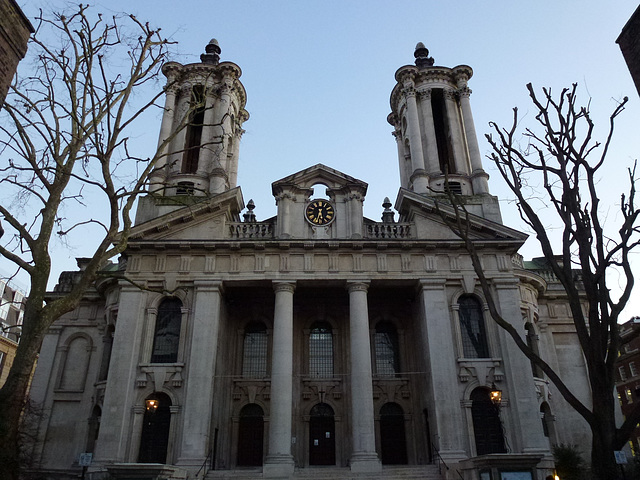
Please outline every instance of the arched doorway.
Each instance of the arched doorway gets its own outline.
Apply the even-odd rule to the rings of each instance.
[[[391,465],[396,464],[407,464],[407,456],[406,441],[404,419],[404,412],[401,406],[396,403],[385,403],[380,410],[380,432],[381,460],[382,464]]]
[[[237,462],[237,466],[261,466],[263,462],[264,414],[263,410],[258,404],[248,404],[241,409],[239,419],[238,441]]]
[[[489,390],[485,388],[477,388],[471,392],[472,407],[471,407],[475,442],[477,455],[482,455],[494,453],[506,453],[504,442],[504,436],[499,414],[498,407],[493,404],[490,398]]]
[[[171,402],[170,398],[165,393],[154,393],[145,399],[145,406],[138,462],[143,463],[165,463],[167,454],[171,416],[170,408]]]
[[[335,465],[336,460],[335,451],[335,422],[333,409],[327,404],[323,403],[319,403],[312,408],[310,414],[309,443],[309,465]]]

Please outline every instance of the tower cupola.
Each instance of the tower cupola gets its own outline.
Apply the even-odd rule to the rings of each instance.
[[[469,99],[471,91],[466,84],[473,74],[471,67],[462,65],[451,68],[434,65],[434,59],[429,56],[429,51],[421,41],[415,46],[415,65],[402,66],[395,74],[396,84],[391,95],[391,113],[387,119],[394,128],[394,135],[397,141],[401,186],[417,193],[428,195],[444,191],[446,174],[449,180],[449,188],[461,195],[488,195],[488,176],[483,169]]]
[[[209,196],[222,193],[236,186],[237,180],[240,138],[244,132],[242,125],[250,116],[245,109],[246,93],[240,79],[242,69],[233,62],[220,62],[221,49],[216,39],[212,39],[205,47],[205,52],[200,57],[201,63],[183,65],[176,62],[167,62],[161,70],[168,80],[165,89],[166,98],[158,146],[162,156],[155,171],[150,177],[150,190],[158,196]]]

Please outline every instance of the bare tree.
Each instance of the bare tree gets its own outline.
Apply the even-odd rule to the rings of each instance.
[[[635,204],[636,165],[627,171],[630,182],[629,192],[620,197],[620,220],[617,225],[604,225],[597,185],[600,176],[606,175],[604,168],[610,168],[605,162],[613,136],[615,119],[624,109],[627,98],[620,102],[611,115],[607,137],[603,144],[594,140],[594,125],[588,108],[576,104],[576,84],[562,91],[557,101],[549,89],[544,89],[540,99],[529,83],[528,91],[537,113],[534,117],[542,133],[527,128],[521,133],[518,129],[518,109],[514,108],[513,123],[508,130],[491,123],[492,133],[486,136],[493,151],[488,155],[515,196],[521,218],[535,234],[550,269],[564,288],[578,339],[586,360],[591,393],[590,403],[584,403],[570,390],[557,372],[528,346],[510,319],[503,318],[494,297],[491,278],[486,276],[481,263],[481,256],[470,234],[470,217],[461,199],[450,192],[446,197],[448,206],[440,205],[439,210],[449,226],[464,241],[488,304],[490,313],[497,324],[508,332],[522,352],[547,375],[567,402],[587,421],[592,433],[591,465],[594,478],[605,480],[618,478],[614,452],[622,448],[640,419],[640,404],[620,427],[616,428],[615,363],[620,345],[618,320],[631,295],[635,281],[628,257],[640,241],[638,221],[640,210]],[[557,242],[551,237],[549,212],[539,209],[538,200],[548,205],[559,227],[561,241]],[[621,292],[616,296],[610,284],[612,269],[621,274]],[[540,185],[543,191],[535,192],[531,185]],[[526,144],[523,148],[519,142],[523,136]],[[616,237],[607,234],[616,230]]]
[[[137,197],[148,190],[149,177],[166,163],[166,148],[171,138],[164,139],[149,157],[134,156],[129,136],[144,129],[145,115],[161,112],[162,89],[152,85],[157,81],[171,42],[161,37],[160,32],[130,15],[115,16],[108,19],[81,5],[70,15],[54,14],[49,19],[40,14],[37,31],[31,42],[29,52],[35,63],[29,76],[17,77],[2,107],[0,127],[0,210],[4,231],[0,244],[0,254],[29,275],[30,289],[26,302],[20,343],[6,382],[0,392],[0,463],[7,478],[17,479],[19,474],[19,427],[30,377],[43,336],[55,319],[77,307],[83,295],[107,261],[125,249],[132,224],[131,211]],[[64,240],[71,232],[82,232],[84,244],[93,242],[97,245],[68,292],[47,300],[46,293],[52,270],[52,246],[57,238]],[[205,105],[192,104],[190,111],[176,121],[175,135],[191,121],[190,112]]]

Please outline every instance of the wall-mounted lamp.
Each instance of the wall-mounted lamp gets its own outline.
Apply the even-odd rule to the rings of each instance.
[[[159,404],[158,400],[154,399],[147,399],[145,403],[146,403],[146,409],[149,411],[153,411],[157,410]]]
[[[499,407],[501,403],[502,399],[502,391],[496,387],[495,383],[492,383],[490,394],[490,398],[492,403],[497,407]]]

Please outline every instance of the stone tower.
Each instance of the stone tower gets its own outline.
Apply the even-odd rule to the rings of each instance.
[[[183,65],[176,62],[168,62],[161,70],[168,80],[165,88],[166,100],[158,144],[159,159],[156,170],[150,175],[150,188],[154,199],[148,196],[138,214],[137,223],[168,212],[166,199],[158,201],[158,197],[170,197],[191,196],[200,197],[217,195],[236,187],[237,179],[240,138],[244,132],[241,125],[250,117],[245,108],[246,92],[239,79],[242,73],[239,66],[231,62],[220,62],[220,48],[216,39],[212,39],[206,47],[206,53],[201,55],[201,63]],[[184,205],[184,199],[179,199],[175,204]]]
[[[448,176],[449,189],[452,193],[468,197],[466,203],[473,213],[501,223],[501,218],[496,198],[489,195],[488,174],[483,170],[481,157],[469,100],[471,92],[467,83],[474,73],[470,66],[462,65],[451,68],[434,65],[434,61],[424,44],[418,43],[415,50],[415,65],[404,66],[397,70],[395,77],[397,83],[392,92],[390,101],[392,111],[387,120],[394,128],[394,133],[397,143],[401,186],[420,194],[437,195],[445,191],[445,176]]]

